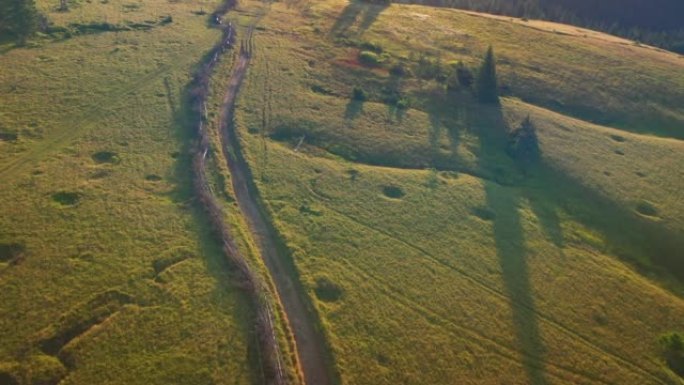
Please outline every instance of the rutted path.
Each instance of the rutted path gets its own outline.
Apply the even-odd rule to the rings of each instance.
[[[276,245],[276,237],[259,207],[256,194],[250,182],[251,174],[248,166],[242,155],[239,141],[233,123],[233,112],[238,90],[245,76],[251,57],[251,50],[245,47],[251,45],[251,30],[234,68],[222,104],[219,123],[221,140],[225,159],[230,171],[235,197],[254,237],[264,262],[268,269],[273,280],[294,336],[298,358],[307,385],[331,385],[335,382],[328,370],[326,357],[327,353],[324,339],[316,329],[304,301],[298,292],[297,286],[287,269],[285,262]]]
[[[197,117],[194,122],[197,138],[193,148],[192,166],[194,175],[193,184],[196,196],[206,212],[214,233],[221,242],[225,256],[237,271],[240,286],[245,290],[255,308],[255,317],[254,322],[261,373],[264,385],[284,385],[288,383],[283,356],[278,341],[275,325],[276,321],[273,309],[268,297],[268,289],[254,272],[238,248],[230,228],[225,222],[222,209],[215,196],[207,179],[206,160],[210,150],[209,137],[206,127],[207,115],[206,103],[209,92],[210,78],[223,53],[233,48],[236,31],[231,22],[223,26],[223,14],[235,6],[237,0],[226,0],[211,17],[213,22],[223,31],[223,37],[207,55],[194,75],[189,88],[190,105]],[[249,54],[241,48],[239,64],[235,66],[231,79],[243,77]]]

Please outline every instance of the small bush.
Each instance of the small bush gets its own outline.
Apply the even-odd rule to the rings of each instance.
[[[406,98],[402,98],[398,100],[395,105],[396,105],[397,109],[404,110],[408,109],[410,106],[410,100]]]
[[[19,136],[15,133],[7,132],[0,132],[0,141],[4,141],[13,142],[17,141],[18,137]]]
[[[684,337],[679,333],[673,332],[665,335],[660,338],[660,343],[663,348],[666,361],[668,366],[676,373],[681,376],[684,376]]]
[[[380,54],[383,52],[383,48],[377,43],[366,42],[362,42],[359,47],[363,49],[363,50],[375,52],[375,53]]]
[[[316,281],[316,286],[314,289],[317,298],[322,301],[327,302],[334,302],[339,300],[343,295],[343,290],[333,282],[327,278],[318,278]]]
[[[79,203],[81,197],[81,193],[69,192],[62,191],[53,194],[52,199],[57,203],[63,206],[73,206]]]
[[[332,91],[324,86],[318,85],[317,84],[311,86],[311,90],[316,93],[326,95],[332,95],[333,93]]]
[[[360,63],[369,66],[378,66],[382,63],[382,59],[379,55],[374,52],[370,51],[361,51],[359,54],[358,58]]]
[[[388,186],[384,186],[382,187],[382,191],[385,196],[389,198],[398,199],[403,198],[406,194],[403,189],[397,186],[394,186],[390,185]]]
[[[100,152],[93,153],[91,157],[93,161],[100,164],[105,163],[116,164],[120,162],[120,158],[119,158],[117,153],[109,151],[100,151]]]
[[[15,243],[0,243],[0,262],[10,262],[19,258],[25,253],[25,248],[23,244]]]
[[[352,99],[358,101],[364,101],[368,99],[368,95],[367,94],[362,88],[358,87],[354,87],[353,91],[352,92]]]
[[[655,217],[658,215],[658,211],[656,207],[650,202],[644,200],[639,202],[636,206],[636,211],[642,215],[651,217]]]
[[[508,154],[517,161],[525,168],[537,162],[540,157],[540,149],[536,129],[529,116],[522,123],[520,128],[510,134],[508,148]]]
[[[491,221],[495,219],[495,214],[492,210],[487,207],[476,207],[472,209],[472,214],[477,217],[485,221]]]
[[[456,67],[456,75],[459,85],[465,88],[470,88],[474,81],[474,76],[471,70],[467,67],[461,62],[459,62]]]
[[[397,77],[401,77],[406,76],[408,72],[406,67],[401,63],[392,66],[389,71],[390,75]]]

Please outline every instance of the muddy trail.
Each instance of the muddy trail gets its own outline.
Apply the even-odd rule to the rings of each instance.
[[[269,271],[276,288],[295,340],[298,359],[307,385],[331,385],[336,383],[329,371],[326,344],[322,335],[317,331],[313,317],[298,290],[298,282],[291,276],[285,257],[278,247],[277,236],[260,208],[257,193],[251,179],[251,172],[242,154],[240,143],[233,122],[233,115],[237,94],[246,74],[252,55],[251,29],[242,45],[239,57],[235,65],[223,99],[219,123],[219,129],[225,160],[229,169],[236,200],[241,211],[247,220],[250,231],[256,242],[263,260]]]

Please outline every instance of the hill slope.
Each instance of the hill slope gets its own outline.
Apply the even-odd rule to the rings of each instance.
[[[680,279],[683,225],[679,165],[683,164],[681,86],[684,68],[679,57],[600,35],[564,35],[532,26],[457,11],[398,5],[385,7],[331,0],[314,3],[275,4],[255,37],[257,52],[238,110],[242,139],[264,203],[287,245],[325,327],[343,384],[493,383],[572,384],[593,383],[676,384],[682,381],[664,365],[657,340],[662,333],[679,328],[684,312]],[[410,76],[391,76],[388,70],[398,62],[413,70],[423,51],[445,63],[457,59],[474,66],[490,43],[498,54],[500,74],[508,95],[500,108],[479,107],[467,92],[447,94],[442,83]],[[505,135],[529,115],[538,128],[544,163],[526,177],[505,153]],[[382,51],[384,64],[369,68],[358,61],[360,50]],[[407,110],[387,101],[388,88],[410,103]],[[350,100],[354,85],[369,94],[367,102]]]
[[[677,0],[657,0],[646,2],[638,0],[607,0],[603,1],[575,0],[485,0],[480,1],[456,0],[437,1],[433,0],[419,0],[413,1],[401,0],[397,3],[411,3],[443,7],[450,7],[510,16],[554,21],[598,29],[669,49],[684,54],[684,23],[681,17],[684,12],[684,3]]]
[[[60,39],[43,36],[33,40],[28,48],[13,48],[0,54],[0,297],[0,384],[164,384],[175,383],[196,384],[217,383],[248,384],[258,380],[249,334],[250,308],[242,293],[232,285],[233,277],[220,249],[209,236],[208,225],[191,202],[188,146],[192,137],[186,123],[184,93],[192,68],[221,35],[207,26],[207,16],[197,13],[215,5],[199,2],[170,3],[165,1],[128,2],[115,1],[71,4],[71,12],[55,12],[55,2],[38,2],[57,27],[83,29],[83,33],[64,36]],[[127,28],[115,31],[96,30],[105,22]]]

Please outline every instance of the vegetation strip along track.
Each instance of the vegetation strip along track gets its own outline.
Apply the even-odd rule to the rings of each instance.
[[[335,383],[331,374],[328,370],[326,344],[322,336],[316,329],[311,319],[311,315],[304,300],[298,291],[297,284],[290,275],[283,256],[277,245],[277,237],[261,209],[257,200],[257,192],[251,183],[251,172],[241,152],[239,140],[233,122],[233,114],[237,93],[246,73],[252,55],[251,28],[248,38],[242,47],[238,61],[235,66],[223,100],[219,124],[220,136],[236,199],[241,210],[246,219],[266,265],[274,282],[295,339],[297,355],[304,375],[305,383],[309,385],[329,385]]]
[[[210,77],[222,53],[234,46],[236,30],[230,22],[223,30],[223,36],[220,42],[214,46],[207,56],[207,59],[196,72],[191,83],[191,103],[193,112],[198,114],[195,123],[198,141],[193,150],[194,190],[207,214],[214,230],[221,241],[223,252],[239,273],[241,287],[246,291],[256,308],[255,324],[261,365],[265,383],[276,385],[286,384],[287,380],[281,352],[277,341],[273,309],[267,298],[267,289],[257,277],[241,254],[223,218],[223,212],[211,190],[206,174],[206,160],[209,153],[209,140],[206,128],[206,106]],[[240,60],[234,69],[232,77],[242,78],[246,66],[245,57],[249,57],[249,53],[241,49]],[[211,16],[213,22],[220,23],[221,15],[235,6],[235,0],[228,0]]]

